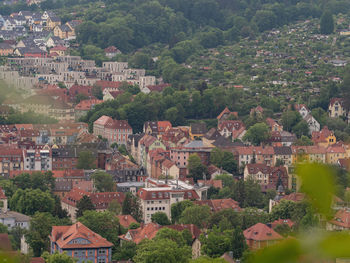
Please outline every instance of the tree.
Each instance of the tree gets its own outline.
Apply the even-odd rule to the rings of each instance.
[[[111,201],[107,209],[108,211],[116,215],[119,215],[121,213],[122,209],[121,205],[120,204],[117,200],[113,200],[112,203]]]
[[[92,89],[92,95],[98,99],[101,100],[103,99],[103,95],[102,88],[99,86],[94,85]]]
[[[57,217],[53,217],[51,214],[47,212],[43,213],[38,212],[31,218],[29,231],[25,235],[26,240],[32,249],[35,257],[39,257],[43,251],[47,251],[49,248],[49,239],[48,237],[51,231],[53,225],[67,225],[71,224],[70,219],[58,219]]]
[[[58,253],[57,251],[53,254],[50,255],[47,251],[45,251],[42,256],[44,258],[46,263],[75,263],[76,261],[76,259],[72,258],[72,257],[65,253]]]
[[[136,221],[141,222],[142,218],[142,214],[140,202],[139,198],[133,195],[129,192],[127,192],[124,201],[122,205],[122,213],[125,215],[132,215],[135,219]]]
[[[95,160],[96,162],[96,160],[93,155],[91,151],[82,151],[79,153],[77,167],[79,169],[89,170],[90,169],[95,169],[96,167]]]
[[[243,232],[240,227],[237,227],[233,230],[232,235],[230,241],[230,248],[233,253],[233,257],[236,259],[240,259],[243,255],[244,252],[247,248],[247,246],[245,238],[243,234]]]
[[[302,120],[296,124],[296,125],[292,128],[293,134],[294,132],[299,139],[301,136],[307,136],[309,133],[309,128],[307,122],[304,120]]]
[[[294,144],[294,145],[301,146],[309,146],[313,145],[313,141],[308,137],[304,135],[302,135],[300,139],[297,140]]]
[[[331,14],[330,10],[326,10],[322,15],[320,21],[320,30],[321,34],[327,34],[325,35],[332,34],[334,30],[334,22],[332,12]]]
[[[195,205],[189,200],[183,200],[185,201],[178,202],[171,205],[171,213],[172,223],[176,223],[178,222],[180,218],[182,213],[186,208]]]
[[[260,143],[264,142],[268,139],[270,135],[269,128],[265,123],[257,123],[255,124],[249,128],[243,138],[245,140],[250,142],[254,145],[260,145]]]
[[[150,262],[157,263],[165,263],[163,262],[174,263],[182,262],[184,263],[188,262],[191,257],[191,248],[188,246],[184,246],[180,247],[177,243],[167,238],[156,240],[145,240],[139,244],[134,257],[133,260],[136,263]]]
[[[10,201],[10,207],[14,210],[18,212],[23,213],[27,215],[32,215],[37,212],[48,212],[52,213],[54,211],[55,203],[54,199],[48,191],[44,192],[38,189],[32,190],[34,189],[27,189],[23,190],[19,188],[12,197]]]
[[[151,218],[152,222],[156,223],[160,225],[170,225],[171,223],[167,215],[163,212],[157,212],[153,214],[152,214]]]
[[[205,175],[207,178],[208,174],[207,167],[203,164],[200,158],[197,154],[191,154],[188,159],[188,166],[189,174],[188,176],[193,178],[194,182],[196,182],[199,180],[204,178]]]
[[[137,245],[133,242],[131,242],[123,241],[123,243],[122,245],[117,247],[115,252],[112,257],[113,260],[119,261],[126,260],[131,260],[136,254]]]
[[[214,148],[211,153],[210,155],[210,159],[211,163],[220,168],[221,168],[230,173],[234,173],[237,172],[237,163],[234,158],[233,154],[231,152],[223,151],[222,150],[218,148]]]
[[[230,240],[229,236],[225,233],[220,232],[215,226],[209,233],[206,238],[203,234],[200,239],[202,244],[202,249],[205,254],[211,257],[219,257],[225,253],[227,251],[229,251],[229,246]]]
[[[205,227],[207,225],[211,212],[210,214],[210,209],[207,205],[201,206],[197,205],[193,205],[193,206],[188,207],[182,212],[179,222],[185,224],[194,224],[201,228]]]
[[[110,192],[114,191],[115,186],[114,188],[115,183],[114,183],[112,175],[102,171],[95,171],[97,172],[93,173],[92,177],[91,177],[94,183],[95,188],[100,192]]]
[[[118,218],[113,214],[108,211],[103,212],[99,212],[91,210],[88,210],[84,212],[83,216],[78,218],[79,223],[80,222],[93,231],[105,238],[109,241],[116,245],[118,244],[119,240],[118,235],[122,233],[120,233],[120,226]]]
[[[77,206],[76,218],[83,216],[84,212],[90,210],[95,210],[95,207],[91,200],[89,196],[85,195],[78,201],[76,208]]]
[[[302,119],[301,114],[300,116],[299,112],[293,111],[287,111],[282,114],[282,122],[284,129],[285,129],[290,132],[291,132],[293,127]]]
[[[44,173],[40,172],[34,172],[30,174],[26,173],[23,173],[17,176],[10,180],[17,186],[17,187],[23,189],[23,190],[29,188],[35,189],[39,189],[43,191],[52,190],[54,189],[55,181],[55,179],[51,171],[49,171]]]

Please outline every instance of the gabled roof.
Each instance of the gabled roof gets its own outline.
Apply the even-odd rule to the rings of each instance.
[[[116,216],[119,220],[119,222],[123,227],[128,228],[129,228],[130,224],[133,223],[137,223],[137,221],[130,215],[118,215]]]
[[[236,211],[240,211],[242,209],[239,207],[239,203],[230,198],[226,198],[228,199],[214,199],[206,200],[194,201],[195,204],[200,205],[208,205],[211,209],[212,211],[217,212],[224,209],[232,209]]]
[[[350,229],[350,211],[346,209],[340,209],[342,210],[338,210],[334,217],[330,222],[332,224],[345,228]]]
[[[191,126],[191,133],[194,134],[205,134],[207,132],[207,128],[205,123],[201,123],[200,122],[196,123],[192,123]]]
[[[274,151],[276,155],[290,155],[292,154],[292,150],[291,147],[287,146],[282,146],[280,147],[274,147]]]
[[[332,98],[330,101],[330,106],[332,106],[336,103],[338,102],[342,107],[344,103],[344,99],[342,98]]]
[[[312,132],[312,141],[315,143],[326,142],[328,137],[333,135],[333,132],[329,130],[327,126],[324,126],[321,131],[316,131]]]
[[[284,238],[266,225],[261,223],[258,223],[247,229],[243,232],[244,235],[246,240],[262,241],[273,240],[279,240]]]
[[[217,117],[218,120],[220,120],[224,117],[223,116],[227,114],[227,115],[231,115],[237,117],[238,117],[238,113],[236,112],[231,112],[226,106],[225,108]]]
[[[276,226],[285,224],[289,226],[290,227],[291,227],[295,224],[292,220],[288,219],[279,219],[277,220],[276,220],[270,223],[271,227],[274,229]]]
[[[87,248],[108,248],[113,246],[113,244],[107,240],[91,230],[81,223],[77,222],[71,226],[53,226],[52,229],[51,235],[50,237],[51,241],[56,242],[58,246],[62,249]],[[85,241],[83,244],[74,242],[71,242],[76,239],[84,239]]]

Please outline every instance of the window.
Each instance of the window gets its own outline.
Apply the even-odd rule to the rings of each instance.
[[[99,254],[101,255],[105,255],[106,253],[106,249],[99,249]]]
[[[104,258],[99,258],[98,261],[98,263],[105,263],[106,261],[106,259]]]

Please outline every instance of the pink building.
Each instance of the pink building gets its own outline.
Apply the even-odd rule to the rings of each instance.
[[[108,116],[101,116],[99,119],[94,122],[93,127],[93,133],[97,136],[102,136],[102,137],[107,139],[110,144],[115,143],[120,144],[124,144],[126,145],[128,137],[128,136],[132,134],[132,129],[131,127],[126,120],[115,120]]]

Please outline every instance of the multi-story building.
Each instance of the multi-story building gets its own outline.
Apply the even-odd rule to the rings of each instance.
[[[113,244],[108,241],[107,240],[91,230],[81,223],[78,222],[70,226],[53,226],[52,231],[49,237],[50,241],[50,250],[51,254],[57,252],[61,253],[65,253],[76,260],[77,260],[77,263],[89,262],[98,263],[108,263],[112,262],[111,255],[112,257],[112,250]]]
[[[94,122],[93,127],[93,133],[97,136],[102,136],[102,137],[107,139],[110,144],[114,143],[127,145],[128,136],[132,134],[132,129],[131,127],[126,120],[115,120],[108,116],[104,115]]]
[[[0,175],[3,177],[8,178],[10,174],[11,171],[18,171],[23,170],[23,154],[21,149],[17,149],[5,147],[1,147],[0,150]]]
[[[23,150],[24,170],[35,171],[47,171],[52,170],[52,153],[50,148],[46,147],[40,150],[38,149],[33,149]]]
[[[138,195],[141,201],[141,205],[144,223],[150,223],[152,215],[157,212],[162,212],[166,214],[170,220],[171,218],[171,205],[178,202],[185,200],[200,199],[199,195],[197,194],[195,190],[191,189],[173,189],[173,187],[156,187],[152,188],[142,188],[138,190]]]
[[[332,98],[330,101],[330,103],[328,109],[329,117],[333,118],[342,117],[340,116],[345,116],[347,115],[347,111],[345,107],[344,106],[344,99],[340,98]]]

